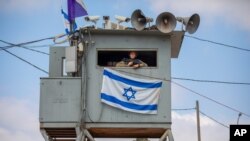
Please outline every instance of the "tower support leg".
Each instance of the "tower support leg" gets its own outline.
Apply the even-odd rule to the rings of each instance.
[[[174,139],[172,133],[170,129],[167,129],[164,133],[159,140],[160,141],[166,141],[168,138],[168,141],[174,141]]]
[[[94,139],[87,129],[84,129],[84,136],[85,134],[87,138],[91,141],[96,141]]]
[[[83,132],[80,128],[81,127],[77,127],[75,128],[76,132],[76,137],[77,135],[76,141],[84,141],[85,136]]]
[[[83,130],[79,127],[74,128],[76,129],[76,134],[77,136],[76,141],[87,141],[85,140],[92,141],[96,141],[94,139],[87,129],[83,129]]]
[[[42,135],[45,140],[46,141],[51,141],[53,140],[49,137],[44,129],[40,129],[40,131]]]

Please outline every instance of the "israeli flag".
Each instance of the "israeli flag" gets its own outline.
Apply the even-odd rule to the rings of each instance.
[[[64,12],[64,11],[61,7],[61,14],[62,14],[64,19],[65,31],[68,36],[70,33],[70,22],[68,14]],[[77,28],[77,27],[76,23],[74,23],[73,29],[73,33]]]
[[[103,80],[101,92],[101,100],[102,102],[114,107],[124,110],[137,113],[148,114],[157,114],[159,96],[160,92],[160,88],[162,87],[162,81],[149,79],[144,79],[132,77],[110,69],[106,68],[104,68],[103,75]]]

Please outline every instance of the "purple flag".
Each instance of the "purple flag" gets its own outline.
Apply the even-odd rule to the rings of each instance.
[[[83,4],[82,0],[68,0],[68,14],[70,22],[72,22],[76,17],[80,17],[83,16],[88,15],[86,8],[87,7]]]

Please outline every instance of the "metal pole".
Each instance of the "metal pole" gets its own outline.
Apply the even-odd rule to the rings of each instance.
[[[197,129],[198,141],[201,141],[201,137],[200,126],[200,122],[199,109],[199,102],[197,99],[196,104],[196,109],[197,123]]]
[[[45,141],[49,141],[49,137],[44,129],[40,129],[40,131],[42,135],[45,140]]]
[[[84,129],[84,133],[90,141],[95,141],[95,140],[92,136],[88,131],[87,129]]]
[[[174,140],[171,129],[167,129],[164,133],[160,138],[159,141],[167,141],[167,137],[168,139],[168,141],[174,141]]]
[[[68,13],[70,25],[70,29],[69,33],[70,31],[69,41],[69,45],[72,46],[77,46],[76,41],[75,43],[74,38],[72,34],[74,34],[75,18],[75,7],[73,5],[73,1],[75,0],[69,0],[67,1],[68,9]],[[66,74],[69,76],[73,76],[73,77],[77,76],[77,72],[74,72]],[[76,60],[77,62],[78,63],[78,59]],[[78,65],[77,66],[77,71],[78,69]]]
[[[70,33],[72,34],[74,31],[75,20],[71,20],[73,21],[70,21]],[[75,40],[70,39],[69,38],[70,46],[76,46],[76,45],[74,41]]]
[[[237,121],[237,126],[239,124],[239,120],[242,115],[242,113],[239,113]]]
[[[68,9],[68,13],[70,25],[70,34],[72,34],[74,30],[75,22],[75,7],[73,5],[73,1],[75,0],[69,0],[67,1]],[[70,46],[74,46],[74,43],[72,39],[70,39],[69,42],[70,42]]]

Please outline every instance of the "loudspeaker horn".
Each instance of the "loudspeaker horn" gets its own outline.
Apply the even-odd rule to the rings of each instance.
[[[142,31],[145,27],[147,23],[152,22],[153,22],[153,19],[145,16],[143,12],[139,9],[138,9],[134,11],[131,16],[131,23],[134,28],[138,31]]]
[[[158,29],[159,30],[164,33],[168,33],[173,31],[175,29],[176,25],[176,20],[175,16],[171,13],[167,12],[165,12],[161,13],[157,18],[156,21],[156,25]]]
[[[182,22],[185,26],[185,31],[186,31],[190,34],[191,34],[195,33],[199,26],[200,22],[200,17],[199,15],[195,13],[196,14],[194,14],[190,17],[181,18],[177,18],[178,21]]]

